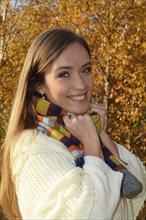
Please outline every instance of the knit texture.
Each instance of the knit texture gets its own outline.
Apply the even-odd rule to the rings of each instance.
[[[123,177],[122,173],[113,171],[106,163],[99,158],[91,156],[87,156],[84,158],[85,162],[83,168],[76,167],[75,160],[73,156],[62,143],[35,130],[29,130],[23,132],[19,139],[11,156],[12,178],[15,185],[20,209],[23,219],[48,219],[61,220],[68,219],[109,219],[124,219],[136,219],[141,206],[143,204],[145,196],[144,195],[145,187],[143,187],[143,192],[133,199],[131,200],[120,198],[120,189]],[[121,146],[117,145],[121,158],[128,163],[127,169],[131,171],[144,185],[144,167],[137,157]]]

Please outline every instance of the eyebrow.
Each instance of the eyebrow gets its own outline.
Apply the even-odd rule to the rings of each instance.
[[[57,71],[61,69],[71,69],[73,67],[71,66],[62,66],[58,68],[55,70]],[[89,62],[85,63],[83,66],[82,64],[82,69],[84,66],[91,65],[93,64],[91,62]]]

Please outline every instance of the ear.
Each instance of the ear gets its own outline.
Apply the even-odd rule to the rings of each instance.
[[[40,94],[43,95],[45,93],[44,88],[44,86],[42,85],[40,85],[36,87],[36,91]]]

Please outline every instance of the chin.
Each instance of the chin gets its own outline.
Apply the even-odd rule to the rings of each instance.
[[[80,109],[82,108],[79,109],[73,109],[68,112],[71,112],[78,115],[79,114],[83,114],[87,112],[88,108],[88,106],[85,108]]]

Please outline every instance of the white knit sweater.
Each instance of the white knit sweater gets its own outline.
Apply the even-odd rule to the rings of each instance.
[[[39,132],[38,133],[34,130],[29,130],[22,133],[11,156],[12,178],[15,184],[20,209],[23,219],[28,220],[32,219],[36,220],[41,219],[76,220],[95,219],[100,220],[119,219],[130,220],[135,219],[144,201],[144,197],[145,186],[143,192],[133,199],[122,199],[120,196],[120,191],[123,174],[119,172],[114,171],[99,158],[92,156],[86,156],[83,168],[76,167],[74,157],[63,144]],[[131,171],[144,185],[144,168],[138,158],[123,147],[117,143],[117,145],[121,159],[122,159],[128,163],[127,169]]]

